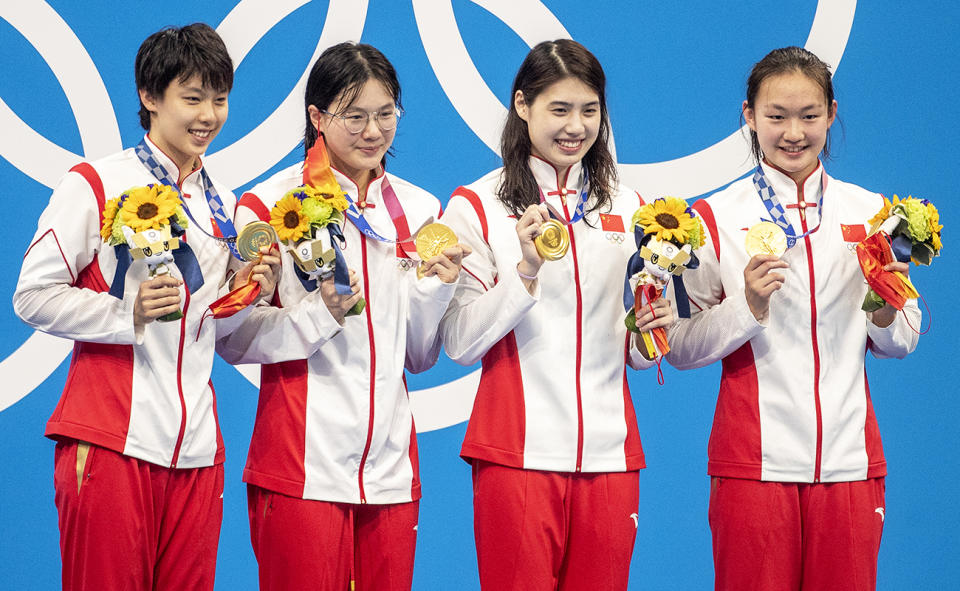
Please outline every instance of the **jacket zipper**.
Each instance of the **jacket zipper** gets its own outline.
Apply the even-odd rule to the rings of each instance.
[[[582,396],[580,379],[582,359],[581,325],[582,321],[582,297],[580,285],[578,257],[572,224],[569,228],[570,246],[573,258],[576,300],[576,310],[577,332],[575,366],[575,379],[577,402],[578,429],[577,436],[577,453],[575,471],[581,472],[584,441]],[[565,199],[561,199],[566,220],[570,219]],[[560,194],[564,194],[562,188]]]
[[[183,351],[185,342],[187,314],[190,301],[190,292],[184,282],[185,302],[182,312],[183,316],[180,320],[180,337],[178,350],[177,367],[177,383],[178,391],[181,407],[181,423],[171,462],[170,468],[176,468],[179,459],[179,455],[185,434],[187,418],[187,411],[185,399],[183,392],[182,377]]]
[[[364,473],[365,463],[370,449],[374,424],[375,383],[376,367],[375,348],[371,309],[371,305],[367,261],[367,237],[361,234],[361,247],[364,288],[363,292],[366,300],[365,313],[367,322],[370,359],[369,413],[367,434],[364,448],[359,466],[358,480],[361,505],[367,502],[364,489]]]
[[[810,236],[806,235],[804,241],[807,251],[807,258],[810,290],[811,328],[811,340],[814,368],[813,385],[816,421],[816,443],[814,477],[814,483],[820,482],[821,474],[823,427],[821,402],[819,389],[820,373],[820,362],[817,325],[817,309],[815,291],[815,278],[812,249]],[[797,196],[798,204],[805,204],[804,185],[807,179],[797,185]],[[803,233],[809,231],[804,207],[801,205],[798,209],[800,215]],[[818,220],[818,224],[823,222]]]

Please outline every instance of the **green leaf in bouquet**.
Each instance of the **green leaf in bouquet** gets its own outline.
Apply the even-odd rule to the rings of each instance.
[[[866,312],[872,312],[881,309],[886,303],[884,299],[872,289],[869,289],[864,298],[861,309]]]
[[[914,242],[911,251],[911,257],[914,262],[919,265],[930,265],[935,254],[932,247],[928,244],[924,242]]]
[[[636,318],[635,309],[631,308],[624,319],[624,323],[629,331],[636,333],[640,332],[636,325]]]

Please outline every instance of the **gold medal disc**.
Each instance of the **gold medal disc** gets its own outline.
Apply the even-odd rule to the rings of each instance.
[[[439,223],[430,223],[420,229],[417,233],[415,240],[415,244],[418,255],[423,262],[441,254],[446,249],[457,244],[458,239],[454,232],[446,225]]]
[[[238,252],[246,262],[257,260],[260,256],[260,249],[264,246],[268,246],[278,241],[278,238],[274,229],[269,223],[262,221],[255,221],[243,227],[238,234],[236,243]]]
[[[771,222],[763,221],[752,226],[748,231],[745,240],[745,246],[748,256],[752,257],[757,255],[766,254],[781,256],[787,251],[787,236],[781,227]]]
[[[422,227],[417,233],[415,240],[416,251],[422,262],[417,266],[417,277],[423,279],[423,262],[441,254],[446,249],[457,244],[458,239],[455,233],[446,225],[439,223],[431,223]]]
[[[556,220],[551,219],[543,223],[540,228],[540,234],[534,239],[536,250],[541,257],[546,260],[558,260],[564,257],[569,247],[570,242],[568,230],[565,226]]]

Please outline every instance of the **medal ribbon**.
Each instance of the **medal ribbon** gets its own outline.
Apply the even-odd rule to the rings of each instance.
[[[226,213],[221,199],[204,167],[200,169],[201,183],[204,188],[206,202],[214,219],[223,236],[219,237],[206,232],[196,220],[188,207],[178,184],[158,161],[144,137],[135,148],[135,152],[142,163],[159,182],[170,187],[176,191],[188,216],[196,228],[210,238],[228,247],[232,255],[239,260],[243,260],[236,247],[236,240],[237,232],[231,219]]]
[[[817,204],[818,221],[817,226],[798,236],[791,223],[786,218],[785,211],[778,198],[772,186],[767,179],[761,165],[757,165],[752,179],[756,190],[772,219],[762,221],[771,221],[780,227],[787,236],[787,249],[792,248],[798,240],[817,231],[822,221],[822,205],[827,183],[826,173],[822,172],[821,192]]]
[[[204,189],[205,199],[211,214],[223,236],[215,236],[208,232],[197,222],[184,198],[179,185],[158,161],[144,137],[135,148],[135,152],[142,163],[157,180],[176,191],[184,210],[195,227],[201,232],[216,242],[227,246],[233,256],[238,260],[244,261],[236,246],[237,231],[232,221],[225,211],[222,201],[205,168],[200,168],[201,183]],[[254,302],[260,296],[261,286],[256,282],[250,282],[233,290],[209,305],[201,318],[196,338],[198,339],[206,314],[212,314],[215,319],[228,317]],[[203,285],[201,270],[195,256],[187,243],[183,241],[177,250],[186,249],[190,261],[186,267],[181,266],[175,250],[174,256],[178,266],[191,293]],[[195,273],[200,279],[200,283],[192,287],[187,277]]]
[[[400,250],[409,258],[414,258],[410,253],[416,253],[416,247],[410,232],[406,217],[395,191],[389,183],[388,178],[384,175],[381,187],[381,191],[385,207],[390,215],[394,226],[397,232],[398,239],[394,240],[386,238],[374,231],[351,197],[344,193],[351,206],[344,213],[360,232],[369,237],[384,243],[397,244]],[[399,236],[406,236],[401,240]]]
[[[590,189],[589,176],[586,168],[583,168],[582,179],[582,188],[575,207],[573,215],[569,221],[565,221],[564,217],[559,215],[550,205],[546,203],[546,198],[538,183],[538,188],[541,204],[546,204],[550,215],[554,219],[566,226],[571,225],[584,217],[585,213],[585,206],[589,195]]]

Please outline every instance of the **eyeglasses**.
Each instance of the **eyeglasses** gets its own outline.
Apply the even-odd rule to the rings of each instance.
[[[380,130],[385,132],[392,130],[396,127],[403,112],[399,107],[395,107],[391,110],[386,110],[372,113],[366,112],[351,112],[345,115],[337,114],[324,110],[320,111],[325,114],[340,119],[347,131],[352,134],[359,134],[366,128],[371,118],[375,121]]]

